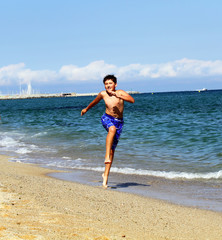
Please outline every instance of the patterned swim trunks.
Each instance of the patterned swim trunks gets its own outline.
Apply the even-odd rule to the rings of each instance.
[[[122,129],[124,122],[123,118],[115,118],[105,113],[101,118],[101,121],[103,126],[107,131],[107,132],[109,131],[109,127],[114,126],[116,127],[116,133],[114,137],[112,148],[114,151],[117,146],[122,130]]]

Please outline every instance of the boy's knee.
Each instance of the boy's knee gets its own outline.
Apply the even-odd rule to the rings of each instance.
[[[116,127],[115,126],[111,126],[109,129],[109,132],[115,134],[116,132]]]

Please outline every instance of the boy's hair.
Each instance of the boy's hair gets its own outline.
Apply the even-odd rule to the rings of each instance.
[[[117,78],[113,75],[106,75],[103,80],[104,85],[105,83],[105,81],[110,80],[112,80],[116,85],[117,81]]]

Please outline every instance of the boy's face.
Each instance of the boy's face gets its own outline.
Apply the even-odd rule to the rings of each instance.
[[[105,81],[104,86],[105,84],[105,88],[108,92],[112,91],[115,91],[115,89],[117,85],[118,84],[116,84],[110,79],[109,79]]]

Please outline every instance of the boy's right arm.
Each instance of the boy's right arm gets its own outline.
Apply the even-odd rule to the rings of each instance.
[[[81,116],[82,116],[90,109],[100,102],[103,98],[103,96],[101,92],[97,95],[97,96],[86,108],[81,111]]]

